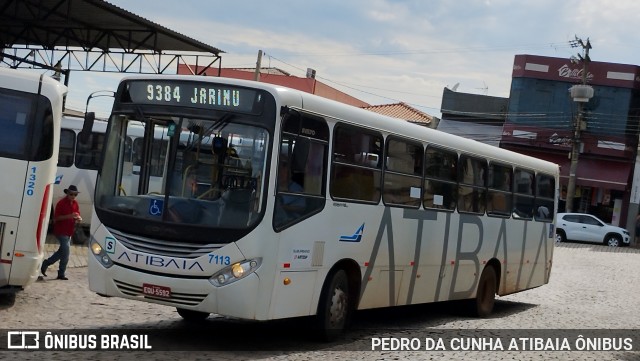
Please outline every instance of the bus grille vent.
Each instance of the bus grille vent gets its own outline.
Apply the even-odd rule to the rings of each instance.
[[[181,306],[195,306],[201,303],[207,296],[207,294],[201,294],[181,293],[171,292],[171,297],[166,298],[162,297],[156,297],[143,294],[142,287],[116,280],[114,281],[119,291],[128,296],[148,299]]]
[[[128,249],[144,253],[173,257],[193,259],[210,253],[220,248],[221,244],[197,244],[171,241],[159,240],[127,234],[111,229],[109,229],[113,236]]]
[[[312,257],[312,266],[323,266],[324,250],[325,242],[321,241],[317,241],[313,243],[315,244],[314,245]]]

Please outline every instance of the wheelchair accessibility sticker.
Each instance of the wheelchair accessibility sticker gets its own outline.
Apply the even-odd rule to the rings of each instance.
[[[151,201],[149,208],[149,214],[152,216],[161,216],[162,214],[164,200],[155,199]]]

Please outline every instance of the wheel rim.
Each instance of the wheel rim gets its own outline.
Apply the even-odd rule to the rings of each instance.
[[[347,307],[347,294],[340,288],[335,288],[333,294],[329,311],[329,321],[331,325],[336,325],[342,323],[345,319]]]
[[[608,246],[615,247],[619,246],[619,242],[617,238],[613,237],[610,237],[607,242]]]
[[[557,233],[555,236],[555,241],[559,243],[562,242],[562,237],[561,235]]]

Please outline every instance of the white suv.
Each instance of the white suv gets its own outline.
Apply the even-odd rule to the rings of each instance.
[[[630,235],[627,230],[619,227],[608,225],[593,215],[581,213],[558,213],[556,217],[556,242],[563,242],[567,240],[587,242],[603,243],[606,245],[614,247],[630,245]]]

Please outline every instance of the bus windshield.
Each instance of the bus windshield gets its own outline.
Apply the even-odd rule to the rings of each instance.
[[[106,226],[121,226],[123,221],[129,224],[168,224],[199,228],[201,232],[207,229],[247,229],[255,225],[262,213],[261,194],[264,189],[268,135],[268,130],[255,125],[243,124],[243,115],[228,113],[217,113],[217,119],[199,119],[195,117],[143,115],[139,114],[134,117],[115,113],[110,120],[108,141],[105,148],[103,165],[96,191],[96,210],[105,213],[104,222]],[[159,233],[146,235],[172,237],[176,235]],[[189,233],[187,228],[182,233]]]

